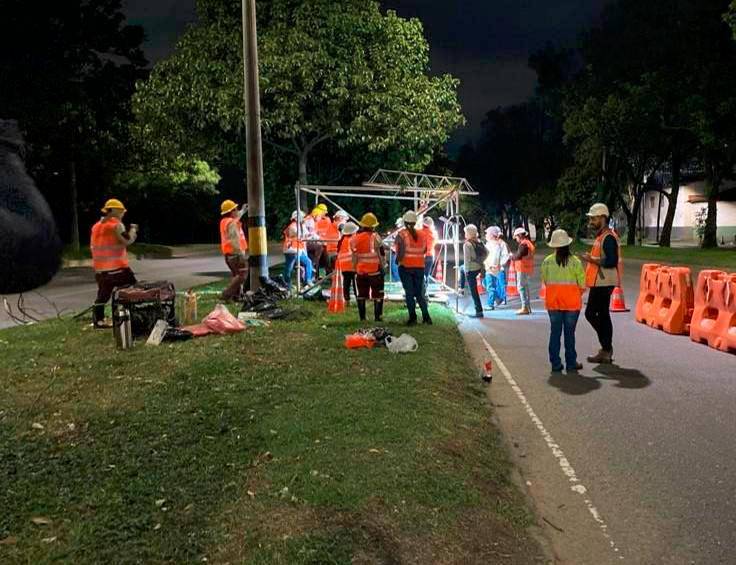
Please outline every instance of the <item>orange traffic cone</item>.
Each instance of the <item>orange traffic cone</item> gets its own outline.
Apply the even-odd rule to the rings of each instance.
[[[346,310],[346,305],[343,292],[342,273],[340,269],[336,269],[333,273],[333,281],[332,281],[330,297],[328,304],[328,311],[332,313],[344,313]]]
[[[543,282],[539,293],[539,298],[541,299],[545,299],[546,297],[546,286]]]
[[[507,297],[515,297],[520,295],[518,290],[516,272],[513,261],[512,260],[509,267],[507,281]]]
[[[483,282],[482,274],[479,274],[477,278],[476,286],[478,294],[481,295],[486,293],[486,290],[484,285]]]
[[[621,287],[616,287],[613,292],[611,305],[610,312],[628,312],[631,310],[626,307],[624,294]]]

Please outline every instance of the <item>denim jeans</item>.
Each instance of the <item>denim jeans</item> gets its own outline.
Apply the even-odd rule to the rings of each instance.
[[[420,304],[419,305],[424,319],[429,318],[427,303],[424,291],[424,271],[420,268],[411,268],[399,267],[399,272],[405,293],[406,301],[410,319],[416,320],[416,303]]]
[[[435,258],[431,256],[425,256],[425,262],[424,273],[425,285],[429,284],[429,280],[432,274],[433,269],[435,261]]]
[[[492,307],[499,303],[506,301],[506,276],[505,271],[500,271],[497,276],[490,273],[487,273],[485,277],[485,287],[488,293],[488,305]]]
[[[313,266],[311,261],[305,252],[303,251],[297,253],[290,253],[284,254],[285,261],[283,275],[286,282],[287,282],[288,288],[291,288],[291,277],[298,258],[300,263],[305,268],[305,274],[306,282],[311,283],[313,276]]]
[[[395,252],[391,254],[390,269],[390,277],[392,282],[396,282],[401,280],[396,256]]]
[[[518,289],[520,296],[522,308],[526,308],[531,309],[530,288],[530,275],[526,273],[517,272]]]
[[[467,282],[473,301],[475,308],[476,313],[482,313],[483,309],[480,297],[477,286],[477,278],[481,275],[481,271],[471,271],[466,273]]]
[[[567,370],[574,370],[577,363],[577,356],[575,344],[575,333],[580,311],[568,311],[554,310],[548,312],[551,324],[551,331],[549,345],[549,358],[553,370],[562,370],[562,362],[560,357],[561,343],[561,338],[564,332],[565,360]]]

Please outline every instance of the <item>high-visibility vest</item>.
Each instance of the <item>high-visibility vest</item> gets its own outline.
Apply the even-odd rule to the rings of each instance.
[[[419,268],[424,269],[425,263],[424,259],[426,254],[427,246],[426,236],[424,230],[416,231],[417,237],[415,242],[408,229],[404,229],[399,232],[398,236],[403,241],[404,254],[398,265],[408,268]]]
[[[322,215],[315,219],[315,230],[319,238],[323,240],[327,240],[329,235],[332,222],[327,215]]]
[[[323,239],[327,240],[326,247],[327,253],[334,254],[338,252],[338,243],[340,239],[340,234],[338,225],[334,222],[330,221]]]
[[[221,248],[222,255],[238,255],[245,252],[248,248],[247,241],[243,231],[242,224],[239,220],[233,217],[226,217],[221,219],[220,224]],[[234,222],[236,222],[239,243],[239,247],[237,250],[233,245],[229,236],[229,226]]]
[[[90,244],[93,262],[93,267],[96,272],[112,271],[129,267],[127,251],[127,246],[123,243],[119,241],[116,229],[121,223],[119,219],[110,217],[112,218],[103,218],[92,227]]]
[[[570,256],[566,267],[558,266],[555,254],[551,254],[543,261],[541,269],[543,282],[546,288],[545,305],[548,311],[580,311],[582,307],[582,297],[585,281],[585,275],[582,263],[576,256]]]
[[[354,272],[353,264],[352,260],[353,256],[350,242],[353,236],[347,235],[338,243],[337,264],[338,268],[343,272]]]
[[[365,231],[358,233],[351,238],[350,245],[351,251],[357,259],[357,265],[356,272],[359,274],[369,275],[378,274],[381,268],[381,264],[379,252],[376,239],[377,239],[376,233],[369,231]]]
[[[586,270],[586,284],[587,288],[612,286],[621,287],[623,263],[620,240],[613,230],[606,228],[599,234],[595,240],[590,254],[593,259],[601,259],[603,255],[603,242],[608,235],[615,237],[618,248],[618,265],[614,268],[604,268],[593,263],[588,263]]]
[[[438,237],[438,236],[434,228],[425,227],[422,231],[425,234],[427,242],[427,247],[426,256],[434,258],[436,254],[435,249]]]
[[[303,239],[306,234],[302,233],[302,239],[300,242],[298,231],[294,236],[290,236],[289,232],[292,228],[297,229],[297,225],[296,221],[292,221],[283,232],[283,252],[286,254],[306,250],[306,241]]]
[[[527,255],[516,261],[514,263],[515,270],[519,273],[533,274],[534,270],[534,263],[535,245],[528,239],[522,241],[527,246],[528,250]]]

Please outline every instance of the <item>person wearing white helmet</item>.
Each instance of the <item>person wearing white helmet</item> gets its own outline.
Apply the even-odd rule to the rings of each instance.
[[[295,210],[292,214],[290,224],[283,230],[283,242],[284,264],[283,277],[289,289],[291,288],[291,279],[293,271],[297,261],[301,264],[305,271],[305,283],[308,285],[312,283],[313,275],[313,266],[311,261],[307,254],[307,245],[305,232],[303,224],[304,218],[303,212]]]
[[[484,264],[486,273],[485,278],[485,285],[488,295],[487,307],[494,311],[497,304],[506,304],[506,269],[511,257],[508,246],[505,241],[501,238],[502,232],[501,228],[497,226],[491,226],[486,231],[486,247],[488,251],[488,256]]]
[[[398,234],[396,238],[396,253],[402,285],[404,289],[406,303],[409,315],[408,325],[417,325],[416,304],[418,303],[421,311],[423,323],[431,325],[432,321],[429,314],[427,302],[424,290],[424,274],[425,258],[427,250],[427,240],[423,230],[416,229],[418,218],[414,211],[407,211],[404,216],[404,228]]]
[[[590,228],[596,232],[596,238],[590,253],[585,253],[580,257],[587,263],[586,272],[586,285],[589,289],[588,301],[585,314],[586,318],[597,333],[601,347],[598,353],[587,358],[590,363],[609,364],[613,362],[613,327],[610,315],[610,301],[614,289],[621,286],[621,271],[622,267],[619,237],[609,227],[610,211],[604,203],[595,203],[587,214]]]
[[[464,227],[465,241],[463,248],[463,252],[465,279],[473,300],[475,311],[474,318],[484,318],[483,308],[477,286],[477,278],[483,274],[483,264],[487,256],[487,250],[479,238],[478,228],[473,224],[469,224]]]
[[[570,245],[574,242],[565,230],[559,229],[553,232],[548,246],[556,251],[544,259],[541,268],[541,280],[546,286],[545,304],[550,320],[551,328],[548,352],[553,373],[560,373],[564,367],[560,356],[561,339],[564,334],[565,356],[565,366],[568,373],[575,373],[583,367],[578,361],[575,344],[575,332],[582,305],[582,295],[585,289],[585,275],[582,264],[579,258],[571,254]]]
[[[336,263],[337,267],[342,274],[343,282],[343,291],[345,302],[349,304],[350,300],[351,288],[357,299],[356,274],[353,262],[353,256],[350,244],[351,238],[358,232],[359,228],[355,223],[349,221],[340,225],[340,230],[341,236],[337,245],[337,256]]]
[[[514,232],[513,236],[518,245],[516,251],[512,256],[516,272],[518,288],[521,300],[521,309],[516,312],[517,315],[527,315],[531,314],[531,294],[530,289],[531,277],[534,271],[534,262],[535,246],[531,241],[528,233],[525,228],[519,227]]]

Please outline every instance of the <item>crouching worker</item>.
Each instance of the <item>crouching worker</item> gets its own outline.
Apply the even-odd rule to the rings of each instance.
[[[105,306],[116,287],[128,286],[137,283],[136,279],[129,265],[127,247],[136,241],[138,227],[134,223],[127,231],[121,220],[127,211],[119,199],[109,199],[101,210],[105,215],[92,227],[90,245],[98,291],[93,310],[93,321],[94,327],[100,329],[111,328],[112,324],[105,320]]]
[[[222,218],[220,222],[221,251],[224,257],[225,261],[233,276],[229,285],[222,293],[221,298],[226,301],[236,301],[242,299],[243,286],[248,276],[248,267],[246,255],[248,244],[242,226],[241,219],[247,210],[247,206],[243,205],[239,211],[236,202],[227,199],[221,205],[221,214]]]
[[[343,280],[343,288],[344,298],[346,303],[350,303],[350,291],[353,290],[357,298],[357,292],[355,288],[356,280],[356,275],[353,263],[353,255],[351,249],[350,242],[352,238],[358,231],[358,226],[350,221],[340,226],[341,233],[341,237],[337,245],[337,265],[342,274]]]
[[[563,367],[560,355],[562,334],[564,334],[565,356],[565,364],[568,374],[582,369],[582,364],[578,363],[575,342],[575,332],[582,305],[582,295],[585,289],[585,272],[580,259],[570,253],[570,246],[573,241],[564,230],[557,230],[552,234],[549,247],[555,249],[555,253],[546,257],[542,264],[541,277],[546,287],[546,295],[545,302],[551,325],[551,331],[549,345],[549,357],[553,372],[561,372]]]
[[[382,246],[382,242],[375,230],[379,224],[375,215],[371,213],[366,213],[359,222],[360,228],[357,234],[353,236],[350,242],[350,246],[353,256],[353,265],[356,275],[358,294],[357,300],[360,319],[362,321],[366,320],[366,300],[370,299],[374,300],[374,319],[378,322],[382,321],[384,294],[384,264],[385,251]]]

